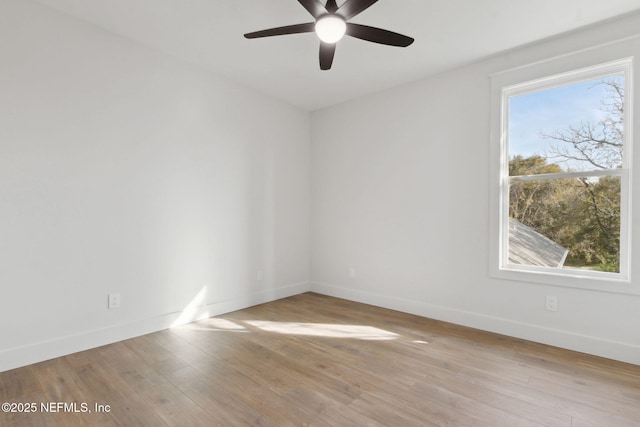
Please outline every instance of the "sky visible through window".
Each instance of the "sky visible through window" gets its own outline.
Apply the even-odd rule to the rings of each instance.
[[[509,142],[508,147],[510,160],[517,155],[528,157],[535,155],[547,158],[554,145],[558,147],[558,141],[542,136],[552,134],[556,131],[568,129],[571,125],[576,128],[587,122],[597,123],[606,118],[607,113],[603,108],[603,101],[607,101],[607,85],[597,83],[604,81],[616,81],[622,86],[625,78],[621,75],[616,75],[533,92],[509,98]],[[571,168],[573,170],[591,170],[591,165],[576,163],[569,164],[565,162],[557,162],[563,169]],[[548,164],[556,163],[555,159],[548,158]]]

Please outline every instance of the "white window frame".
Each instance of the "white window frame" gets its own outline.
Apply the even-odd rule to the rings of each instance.
[[[492,102],[491,146],[490,243],[490,275],[496,278],[544,284],[640,295],[640,287],[631,285],[631,182],[633,127],[634,71],[632,54],[640,44],[638,40],[625,40],[521,67],[493,74],[491,78]],[[625,122],[623,164],[620,170],[581,172],[574,174],[578,176],[602,176],[611,175],[620,176],[621,183],[620,273],[614,273],[508,264],[507,260],[509,188],[508,163],[508,99],[513,96],[603,77],[614,74],[625,74]],[[521,180],[542,178],[534,176],[517,178]],[[570,175],[562,173],[563,178]]]

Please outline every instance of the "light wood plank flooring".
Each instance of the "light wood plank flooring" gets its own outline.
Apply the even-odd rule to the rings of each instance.
[[[0,402],[37,403],[39,412],[30,414],[0,413],[0,426],[241,426],[245,425],[278,426],[316,425],[321,426],[534,426],[613,427],[640,426],[640,366],[630,365],[312,293],[307,293],[187,325],[6,372],[0,373]],[[41,413],[40,403],[63,402],[85,403],[92,413],[73,412]],[[95,412],[95,404],[110,405],[110,412]]]

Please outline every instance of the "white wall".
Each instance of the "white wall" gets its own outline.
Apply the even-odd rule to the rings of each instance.
[[[177,322],[239,308],[309,289],[309,167],[310,115],[100,30],[24,0],[3,0],[0,6],[0,366],[2,370],[163,328]],[[107,311],[107,293],[121,293],[122,309]],[[256,280],[257,269],[265,272],[263,281]],[[183,313],[192,301],[198,307]]]
[[[500,55],[466,67],[382,93],[316,112],[312,116],[312,289],[316,291],[621,360],[640,364],[640,297],[495,279],[489,277],[490,111],[490,75],[495,72],[556,56],[636,33],[640,27],[640,16],[635,16]],[[640,197],[635,197],[633,209],[633,250],[637,261],[640,241]],[[545,312],[544,305],[545,295],[558,295],[560,308],[558,313]],[[640,269],[634,266],[632,287],[637,291],[640,284]],[[640,171],[635,171],[633,188],[640,189]],[[635,165],[640,167],[640,149],[635,148]],[[349,278],[349,268],[356,268],[356,278]]]

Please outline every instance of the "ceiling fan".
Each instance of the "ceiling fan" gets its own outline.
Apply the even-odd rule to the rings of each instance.
[[[371,42],[393,46],[406,47],[413,43],[414,39],[407,36],[379,28],[353,23],[346,22],[365,10],[379,0],[346,0],[339,8],[335,0],[328,0],[324,6],[319,0],[297,0],[314,18],[315,22],[292,25],[268,29],[244,34],[245,38],[250,39],[292,34],[315,32],[320,39],[320,69],[329,71],[333,62],[337,42],[345,35]]]

